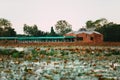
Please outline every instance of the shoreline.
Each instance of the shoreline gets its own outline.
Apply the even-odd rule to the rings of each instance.
[[[120,42],[108,42],[96,43],[92,43],[78,42],[50,42],[36,43],[24,43],[12,42],[8,42],[6,43],[2,42],[4,43],[0,42],[0,46],[4,46],[5,47],[9,46],[18,47],[23,47],[36,46],[41,46],[50,47],[63,46],[101,46],[105,47],[103,46],[116,47],[120,47]]]

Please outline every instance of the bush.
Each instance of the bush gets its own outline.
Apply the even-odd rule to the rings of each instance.
[[[62,56],[67,55],[70,53],[66,51],[61,51]]]
[[[116,55],[120,55],[120,51],[115,51],[115,50],[111,52],[111,54]]]
[[[100,53],[96,53],[95,56],[101,56],[101,54]]]
[[[24,55],[24,52],[22,51],[20,53],[19,51],[19,56],[21,59]]]
[[[42,54],[46,55],[46,51],[45,50],[41,50],[40,53],[41,54]]]
[[[13,52],[12,57],[17,58],[20,56],[19,53],[20,52],[15,52],[17,53],[14,53]]]
[[[12,57],[17,58],[22,58],[24,56],[24,52],[22,51],[20,52],[16,51],[18,52],[14,52],[12,55]]]
[[[4,49],[2,50],[1,48],[0,53],[0,54],[7,55],[9,55],[10,50],[6,49],[8,50]]]
[[[107,54],[104,54],[104,56],[111,56],[113,54],[109,53],[105,53]]]

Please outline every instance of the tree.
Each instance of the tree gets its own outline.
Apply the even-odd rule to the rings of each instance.
[[[93,28],[93,30],[97,28],[101,27],[107,24],[108,23],[107,19],[103,18],[97,20],[96,21],[92,21],[90,20],[86,22],[86,26],[88,29]]]
[[[5,27],[3,33],[2,31],[2,36],[7,37],[15,37],[16,35],[16,33],[13,28],[9,27]]]
[[[0,18],[0,36],[3,37],[12,37],[16,36],[16,31],[15,33],[14,28],[10,27],[13,25],[9,22],[11,21],[6,20],[8,19]]]
[[[30,26],[26,24],[24,24],[23,30],[25,31],[23,32],[29,36],[36,36],[34,37],[41,36],[46,36],[50,33],[42,31],[38,29],[37,25]]]
[[[24,24],[23,30],[25,31],[23,32],[30,36],[37,36],[38,35],[38,31],[39,31],[37,27],[37,25],[30,26],[26,24]]]
[[[49,36],[49,33],[47,32],[43,32],[45,31],[38,30],[37,35],[38,36]]]
[[[104,41],[114,41],[112,42],[117,41],[117,42],[120,41],[120,24],[115,24],[112,22],[111,22],[107,24],[102,27],[96,29],[96,31],[97,31],[103,34],[104,36]]]
[[[3,28],[0,27],[0,38],[3,34]]]
[[[9,22],[11,21],[6,20],[8,19],[0,18],[0,27],[3,28],[7,27],[11,27],[13,25]]]
[[[94,27],[93,23],[94,22],[90,20],[86,22],[86,26],[87,28],[91,28]]]
[[[50,31],[49,36],[58,36],[55,32],[52,26],[51,28],[51,33]]]
[[[58,34],[63,35],[71,31],[72,31],[72,27],[71,26],[67,21],[63,20],[61,20],[57,21],[57,23],[55,24],[55,28]]]

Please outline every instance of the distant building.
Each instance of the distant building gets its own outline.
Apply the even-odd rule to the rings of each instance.
[[[103,42],[103,35],[100,33],[99,32],[86,30],[85,28],[82,28],[78,31],[72,31],[64,35],[67,36],[74,36],[75,37],[75,41],[86,42],[91,42],[96,43]]]
[[[101,33],[94,31],[87,30],[84,28],[82,28],[78,31],[73,31],[68,33],[63,36],[53,37],[0,37],[0,41],[13,41],[23,43],[36,43],[51,42],[87,42],[98,43],[103,42],[103,35]]]

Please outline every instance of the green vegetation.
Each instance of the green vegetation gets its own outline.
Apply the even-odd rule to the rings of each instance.
[[[116,50],[112,50],[108,53],[103,54],[106,56],[107,56],[117,55],[115,56],[120,55],[120,51]]]
[[[51,48],[40,50],[40,48],[38,49],[35,48],[31,50],[29,54],[26,55],[32,56],[31,57],[31,59],[37,59],[39,55],[50,56],[63,56],[63,58],[65,58],[71,54],[71,55],[76,54],[80,54],[78,53],[83,54],[85,54],[83,55],[87,57],[88,56],[98,57],[105,56],[105,57],[116,56],[120,55],[120,51],[116,49],[112,49],[104,50],[101,52],[102,49],[99,49],[95,50],[97,49],[93,50],[89,49],[84,50],[80,49],[77,51],[73,49],[73,51],[69,51],[72,49],[63,50],[65,49],[61,50],[60,48],[60,50],[56,50],[52,48]],[[0,54],[3,55],[10,55],[14,58],[21,58],[25,56],[26,54],[24,51],[18,51],[14,49],[0,49]]]
[[[31,36],[46,36],[50,33],[47,32],[44,32],[40,30],[39,31],[37,25],[30,26],[26,24],[25,23],[23,29],[25,34]]]
[[[103,34],[104,36],[104,41],[108,41],[119,42],[120,40],[120,24],[108,23],[110,24],[107,24],[101,27],[96,29],[96,31],[97,31]]]
[[[108,23],[107,19],[103,18],[99,19],[98,19],[94,21],[90,20],[86,22],[86,28],[89,28],[87,29],[91,28],[95,28],[95,29],[103,26]]]
[[[50,31],[49,36],[60,36],[57,34],[56,33],[53,28],[52,26],[51,28],[51,33]]]
[[[9,20],[2,18],[0,18],[0,37],[16,37],[14,36],[22,37],[31,36],[35,37],[42,36],[62,36],[67,33],[71,31],[72,31],[72,26],[65,20],[61,20],[57,21],[56,25],[55,23],[55,28],[56,32],[55,32],[53,27],[52,26],[50,32],[46,32],[39,30],[37,25],[29,26],[31,25],[24,24],[23,29],[23,30],[25,34],[17,34],[15,30],[14,29],[13,27],[12,29],[12,24]],[[103,33],[104,41],[116,42],[119,42],[120,40],[120,24],[117,24],[112,22],[108,22],[107,19],[103,18],[99,19],[98,19],[94,21],[90,20],[86,22],[86,28],[91,30],[95,30],[101,33],[102,35]]]
[[[15,37],[16,36],[16,32],[14,30],[11,26],[13,24],[9,23],[11,22],[6,19],[2,18],[0,18],[0,37]]]
[[[86,22],[86,28],[88,29],[97,31],[101,33],[102,35],[103,33],[103,36],[104,38],[103,37],[104,41],[118,42],[120,41],[120,33],[119,35],[120,31],[120,24],[117,24],[112,22],[108,22],[107,19],[103,18],[99,19],[98,19],[94,21],[90,20]]]
[[[66,20],[61,20],[57,21],[57,22],[55,26],[55,28],[58,34],[63,35],[71,31],[72,31],[72,27],[71,26],[73,25],[69,24]]]
[[[78,80],[81,79],[89,80],[87,79],[104,80],[116,80],[115,77],[116,79],[119,75],[120,65],[120,52],[119,47],[114,47],[116,48],[110,47],[87,47],[78,47],[73,46],[75,47],[29,47],[24,49],[24,50],[20,48],[0,48],[0,56],[4,55],[0,59],[0,64],[1,62],[0,68],[1,76],[5,76],[1,74],[3,73],[6,74],[10,74],[5,78],[11,80],[13,79],[24,80],[23,77],[24,77],[27,79],[35,80],[36,76],[41,78],[41,76],[43,80],[46,79],[57,80],[55,76],[57,75],[58,80],[69,79],[69,80],[78,79]],[[12,56],[10,58],[6,58],[6,55]],[[8,77],[8,76],[12,74],[12,76],[13,77]],[[16,75],[21,75],[17,77],[16,76]],[[37,75],[34,77],[35,73]],[[14,72],[17,74],[13,74]],[[33,76],[32,77],[32,78],[29,77]],[[19,72],[21,71],[22,73]]]
[[[8,55],[13,57],[14,58],[22,58],[24,56],[24,52],[22,51],[18,51],[14,49],[0,49],[0,54],[4,55]]]

